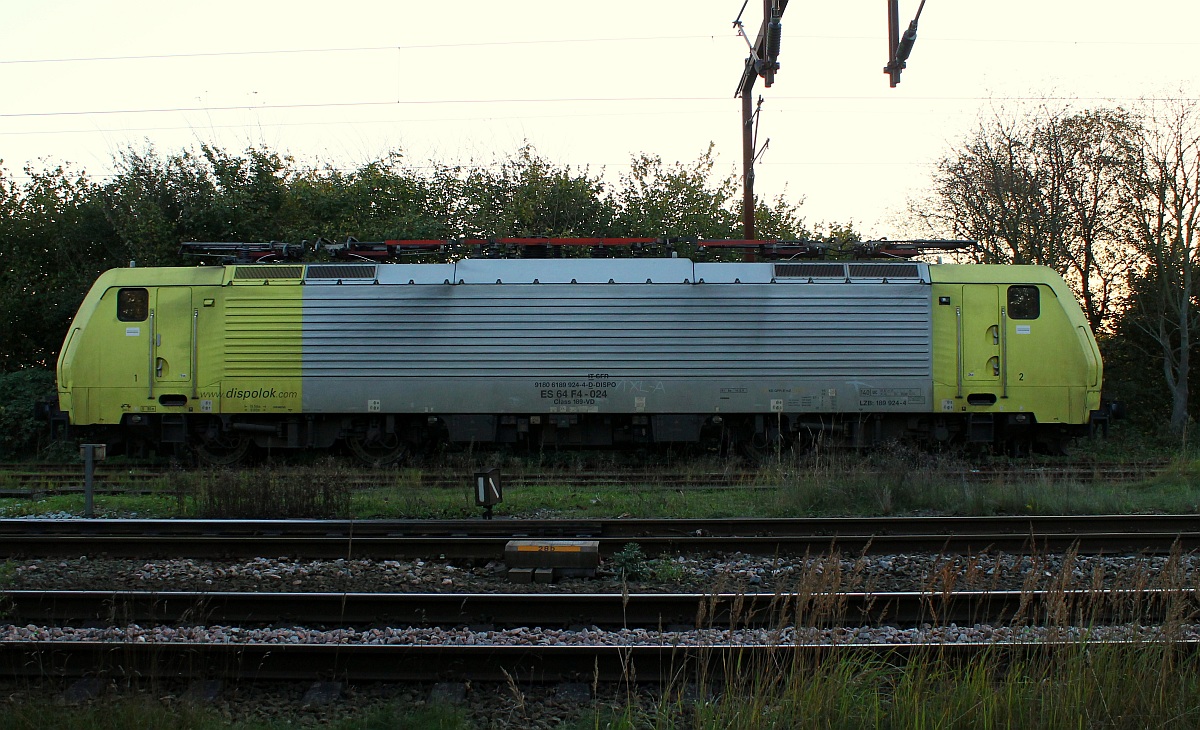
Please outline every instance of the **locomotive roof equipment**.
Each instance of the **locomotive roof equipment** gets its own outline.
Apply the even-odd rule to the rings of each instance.
[[[431,239],[392,239],[368,242],[349,237],[342,243],[320,238],[311,243],[290,244],[278,242],[185,242],[181,244],[180,254],[200,257],[222,264],[264,263],[302,260],[306,254],[333,258],[389,262],[420,255],[432,255],[449,260],[466,257],[487,258],[553,258],[572,257],[585,250],[591,258],[675,256],[682,247],[691,247],[701,256],[727,250],[754,256],[757,261],[799,258],[818,259],[871,259],[908,258],[936,252],[958,252],[974,249],[974,240],[936,239],[871,240],[851,243],[843,249],[826,241],[806,239],[701,239],[693,237],[510,237]]]

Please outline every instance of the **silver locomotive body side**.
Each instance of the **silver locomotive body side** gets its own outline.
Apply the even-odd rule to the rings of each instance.
[[[930,412],[932,401],[931,295],[925,264],[875,264],[857,271],[845,264],[697,264],[685,259],[464,260],[454,264],[341,266],[338,271],[360,276],[314,277],[310,268],[303,299],[303,412],[343,414],[717,414]]]

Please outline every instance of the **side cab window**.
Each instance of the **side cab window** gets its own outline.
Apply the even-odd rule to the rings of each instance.
[[[1027,285],[1016,285],[1008,287],[1007,302],[1007,316],[1012,319],[1029,320],[1037,319],[1040,315],[1040,293],[1037,286]]]
[[[144,288],[123,288],[118,291],[117,302],[117,317],[120,322],[136,322],[145,321],[148,317],[148,290]]]

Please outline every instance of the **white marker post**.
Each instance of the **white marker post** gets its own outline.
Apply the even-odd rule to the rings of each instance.
[[[84,517],[89,518],[94,516],[93,508],[94,502],[94,476],[95,462],[106,460],[106,444],[82,444],[80,450],[85,466],[85,494]]]
[[[476,504],[485,508],[484,519],[492,520],[492,509],[494,505],[503,501],[499,469],[493,469],[488,471],[475,473],[476,488],[475,490]]]

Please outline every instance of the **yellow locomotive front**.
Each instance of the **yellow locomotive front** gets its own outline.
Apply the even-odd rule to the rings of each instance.
[[[1006,434],[1031,433],[1044,446],[1054,451],[1062,440],[1078,434],[1101,404],[1102,365],[1096,341],[1076,300],[1060,276],[1043,266],[941,265],[930,267],[933,303],[932,322],[934,337],[934,409],[963,423],[970,441],[989,442]]]
[[[215,409],[213,401],[202,396],[216,390],[223,378],[224,323],[218,303],[221,299],[225,267],[196,267],[192,268],[134,268],[109,270],[99,277],[83,301],[66,334],[57,367],[59,405],[73,425],[109,426],[115,436],[140,435],[149,441],[184,444],[188,441],[186,415]]]

